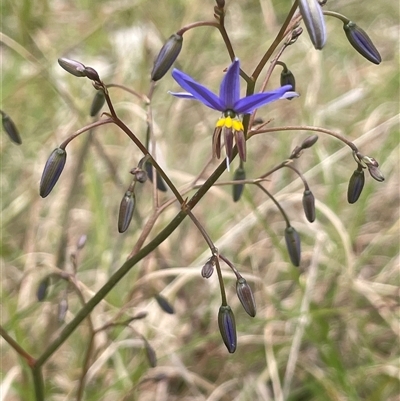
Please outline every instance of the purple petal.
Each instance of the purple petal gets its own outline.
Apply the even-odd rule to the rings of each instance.
[[[194,99],[198,100],[207,106],[215,110],[222,111],[224,110],[221,103],[219,98],[207,88],[193,80],[190,76],[176,69],[172,70],[172,76],[181,87],[192,95]]]
[[[168,94],[170,94],[176,97],[181,98],[188,99],[192,99],[196,100],[196,99],[193,95],[189,93],[179,92],[174,92],[168,91]]]
[[[237,101],[233,109],[236,113],[241,114],[248,114],[252,112],[256,109],[263,105],[267,104],[279,99],[283,96],[292,88],[291,85],[285,85],[281,87],[269,92],[261,93],[256,94],[245,97]],[[293,95],[293,93],[290,94]]]
[[[220,90],[220,100],[222,103],[224,110],[233,109],[233,107],[240,97],[240,80],[239,82],[240,64],[239,59],[235,58],[235,59],[228,69],[221,83]]]

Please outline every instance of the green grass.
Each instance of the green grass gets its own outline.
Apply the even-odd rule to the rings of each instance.
[[[379,67],[366,61],[348,45],[339,21],[327,19],[329,38],[323,52],[314,50],[305,32],[281,57],[295,75],[300,99],[276,102],[256,113],[271,125],[314,125],[332,129],[355,141],[362,153],[377,158],[386,180],[380,184],[367,175],[364,190],[357,204],[349,205],[346,199],[347,183],[356,166],[349,149],[330,136],[319,135],[319,142],[295,163],[305,175],[317,200],[317,220],[312,225],[305,220],[301,206],[302,184],[290,170],[280,170],[271,176],[266,188],[281,202],[302,240],[302,262],[300,268],[291,266],[284,242],[284,221],[272,202],[258,188],[248,185],[240,202],[232,203],[230,186],[214,186],[193,211],[222,254],[230,259],[253,287],[257,304],[257,317],[247,317],[236,297],[234,275],[223,265],[228,301],[235,313],[238,335],[238,349],[229,355],[218,332],[217,313],[221,303],[216,274],[204,281],[199,272],[211,254],[201,235],[188,218],[158,249],[135,266],[90,315],[95,329],[117,318],[119,322],[145,310],[147,317],[131,322],[131,328],[113,327],[96,334],[83,400],[176,400],[395,401],[400,393],[399,336],[399,83],[398,46],[399,10],[395,2],[328,1],[328,9],[345,13],[368,32],[384,59]],[[70,257],[81,235],[87,235],[87,243],[78,255],[77,281],[86,302],[128,258],[153,208],[152,186],[147,182],[137,191],[137,206],[131,226],[124,235],[117,232],[118,206],[131,179],[129,172],[138,162],[142,154],[119,129],[108,125],[75,139],[68,147],[67,166],[53,191],[45,200],[39,197],[39,180],[49,153],[73,132],[92,121],[88,113],[95,91],[89,81],[66,74],[56,63],[59,56],[74,58],[97,69],[105,82],[121,83],[141,93],[148,93],[151,65],[164,40],[185,24],[212,17],[214,1],[97,1],[53,2],[45,0],[16,2],[2,1],[2,64],[1,109],[10,115],[18,127],[24,144],[14,146],[3,131],[1,141],[1,322],[7,333],[36,358],[66,325],[57,321],[58,304],[67,292],[69,307],[65,320],[69,323],[82,307],[78,295],[65,281],[54,279],[45,302],[36,302],[37,285],[47,274],[73,271]],[[177,100],[166,93],[178,87],[168,73],[157,85],[152,105],[159,160],[179,189],[198,175],[211,155],[211,138],[217,114],[199,103]],[[289,9],[285,1],[227,1],[226,26],[244,70],[250,72],[267,49]],[[86,319],[44,366],[47,400],[76,399],[91,328]],[[215,91],[230,60],[216,29],[202,28],[185,33],[183,49],[175,65]],[[284,131],[255,136],[248,143],[247,178],[255,178],[286,158],[309,133]],[[35,400],[29,368],[10,346],[1,339],[1,389],[3,400]],[[109,91],[118,114],[140,139],[146,138],[146,110],[140,100],[114,87]],[[153,238],[180,210],[175,203],[163,212],[149,237]],[[162,312],[152,296],[159,291],[175,306],[174,316]],[[157,354],[158,366],[150,369],[141,336],[147,339]],[[279,68],[272,76],[268,89],[279,86]],[[214,160],[201,178],[206,179],[217,165]],[[160,195],[161,202],[174,196],[170,193]],[[225,172],[220,180],[230,180],[233,174]]]

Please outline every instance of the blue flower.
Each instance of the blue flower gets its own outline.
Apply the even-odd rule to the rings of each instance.
[[[173,95],[180,98],[197,100],[212,109],[222,113],[221,118],[217,121],[213,136],[213,154],[218,158],[220,157],[221,143],[221,133],[224,132],[224,139],[228,164],[232,156],[233,138],[235,138],[240,158],[244,161],[246,160],[246,139],[244,133],[244,128],[242,122],[238,116],[242,114],[249,114],[261,106],[282,98],[298,96],[296,93],[291,91],[291,85],[286,85],[272,91],[268,92],[254,94],[246,97],[240,98],[240,60],[236,58],[229,67],[221,83],[219,96],[218,96],[202,85],[192,79],[192,78],[181,71],[174,69],[172,75],[177,82],[188,93],[182,93],[168,92]]]

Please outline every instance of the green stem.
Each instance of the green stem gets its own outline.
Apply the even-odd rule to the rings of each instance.
[[[25,359],[29,366],[34,366],[35,362],[35,359],[17,343],[7,332],[0,324],[0,334],[4,339],[19,355]]]
[[[150,243],[145,246],[135,255],[124,263],[110,278],[107,282],[86,304],[77,314],[73,320],[66,325],[58,337],[50,344],[36,361],[35,366],[38,367],[42,366],[51,356],[67,339],[75,330],[86,317],[106,296],[123,277],[129,272],[131,268],[155,249],[174,232],[175,229],[180,225],[187,215],[187,211],[181,210],[175,217]],[[187,209],[188,207],[191,211],[226,169],[226,164],[223,160],[218,167],[200,189],[195,193],[187,204]]]
[[[44,388],[44,384],[42,370],[40,366],[36,366],[36,367],[31,368],[34,385],[35,395],[36,401],[44,401],[45,399]]]
[[[342,21],[345,24],[347,24],[351,21],[348,18],[343,15],[336,12],[331,11],[323,10],[323,14],[325,15],[334,17]]]
[[[219,255],[216,259],[216,269],[218,277],[220,288],[222,302],[222,306],[226,306],[228,305],[227,303],[226,294],[224,286],[223,278],[219,261]]]

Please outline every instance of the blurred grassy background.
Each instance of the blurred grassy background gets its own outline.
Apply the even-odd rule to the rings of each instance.
[[[222,343],[216,321],[220,300],[215,274],[208,282],[200,277],[200,269],[210,255],[206,245],[192,223],[186,220],[164,244],[131,272],[91,314],[96,328],[113,318],[121,307],[126,306],[125,317],[147,310],[148,317],[131,325],[137,330],[114,328],[97,335],[84,400],[291,400],[395,401],[399,399],[399,126],[399,8],[395,1],[328,1],[328,9],[346,14],[369,33],[384,60],[379,67],[365,60],[348,45],[339,20],[327,19],[329,39],[322,53],[313,49],[305,33],[282,57],[296,77],[300,99],[276,102],[257,113],[275,126],[287,124],[319,125],[344,134],[360,147],[361,152],[377,159],[387,180],[381,184],[368,177],[361,199],[353,206],[346,203],[347,182],[356,166],[349,150],[338,141],[321,135],[318,144],[297,160],[317,199],[317,222],[307,223],[301,209],[302,186],[289,170],[276,172],[267,187],[282,203],[302,238],[302,262],[300,270],[290,264],[283,241],[284,222],[274,206],[256,189],[248,186],[240,203],[232,203],[230,187],[215,187],[194,210],[221,252],[230,259],[253,286],[259,311],[254,319],[247,316],[236,299],[234,281],[228,270],[225,275],[229,301],[235,313],[238,331],[238,350],[230,356]],[[92,1],[6,0],[1,2],[2,28],[1,61],[2,80],[1,107],[17,124],[24,144],[16,147],[2,132],[1,143],[2,172],[1,187],[1,321],[10,334],[36,357],[58,333],[63,324],[57,323],[57,305],[65,295],[66,283],[55,281],[45,302],[36,302],[37,287],[44,277],[60,268],[71,271],[70,255],[81,235],[87,235],[87,243],[79,256],[78,278],[86,300],[104,284],[130,253],[152,208],[151,186],[147,183],[137,195],[137,211],[128,232],[117,234],[118,205],[130,180],[129,170],[140,160],[140,153],[117,128],[106,126],[75,140],[68,148],[67,165],[53,192],[45,199],[39,198],[38,185],[43,167],[50,152],[73,132],[91,121],[89,110],[94,91],[89,81],[66,74],[56,62],[63,55],[95,68],[105,82],[121,83],[146,94],[152,62],[165,39],[185,24],[203,19],[212,19],[214,1],[177,0],[165,2],[153,0]],[[178,89],[169,74],[157,85],[153,110],[161,162],[179,187],[189,182],[200,172],[211,153],[211,136],[217,115],[198,103],[175,100],[166,91]],[[235,1],[228,1],[226,26],[244,70],[250,72],[271,43],[289,7],[288,2],[265,0]],[[176,65],[212,89],[217,90],[223,70],[230,62],[217,30],[202,28],[185,34],[183,50]],[[46,389],[49,400],[74,400],[88,341],[88,328],[85,322],[45,365]],[[254,137],[248,144],[247,177],[256,177],[283,160],[308,132],[282,132]],[[1,400],[33,400],[30,374],[14,351],[1,341]],[[110,90],[117,112],[139,137],[144,138],[146,127],[144,107],[137,99],[115,88]],[[163,313],[151,296],[160,290],[176,308],[174,316]],[[157,353],[158,366],[150,370],[139,333],[145,336]],[[66,321],[70,321],[81,307],[76,295],[69,289]],[[177,213],[177,206],[170,207],[156,224],[156,233]],[[270,89],[279,85],[278,69],[272,77]]]

